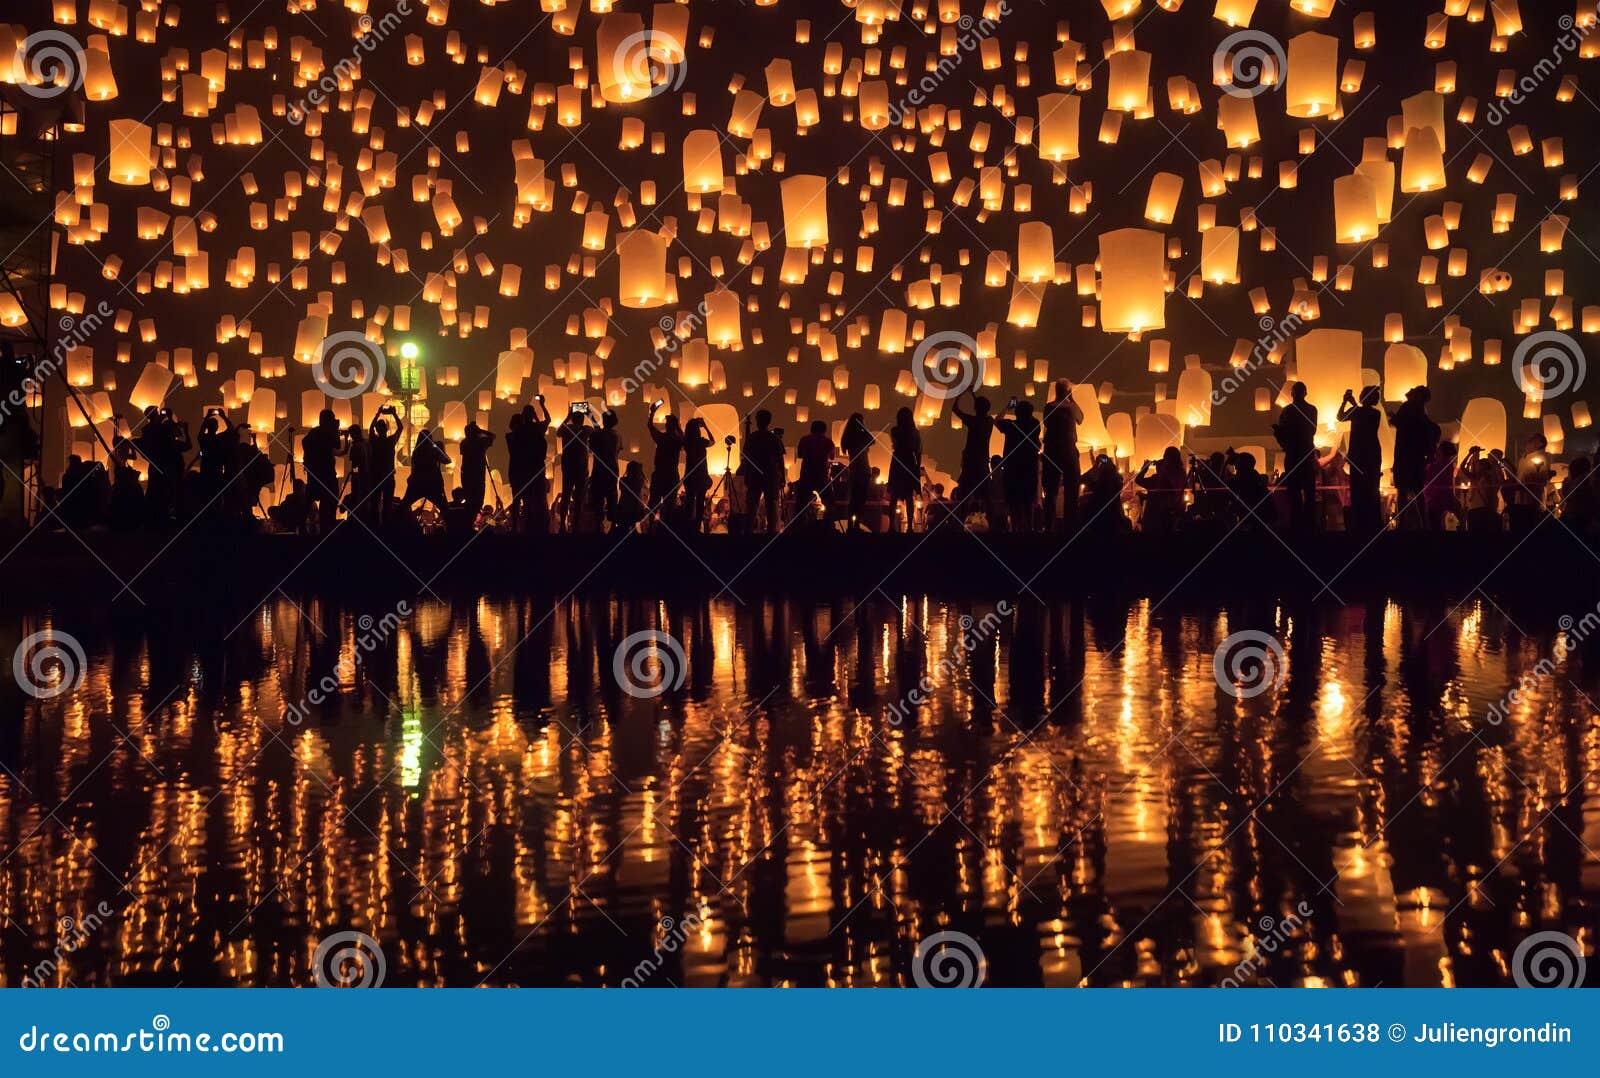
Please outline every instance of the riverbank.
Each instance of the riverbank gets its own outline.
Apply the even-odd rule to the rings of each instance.
[[[873,592],[1006,597],[1123,594],[1216,596],[1265,595],[1337,601],[1375,596],[1460,599],[1479,591],[1514,602],[1569,606],[1600,591],[1600,558],[1553,520],[1529,536],[1387,533],[1367,542],[1341,533],[1300,541],[1258,532],[1216,537],[1089,536],[993,535],[954,530],[928,535],[846,535],[824,530],[791,530],[778,536],[560,535],[535,538],[482,533],[466,543],[440,536],[375,537],[361,526],[344,523],[330,536],[210,534],[196,528],[176,534],[84,535],[40,531],[7,545],[11,552],[0,564],[0,605],[27,608],[71,596],[144,604],[214,599],[254,601],[280,589],[409,593],[592,592],[691,594],[710,597],[866,595]]]

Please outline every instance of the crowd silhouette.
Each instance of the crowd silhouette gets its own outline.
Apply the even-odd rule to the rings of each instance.
[[[1281,451],[1270,475],[1254,452],[1230,447],[1201,455],[1173,446],[1137,466],[1078,439],[1085,412],[1062,380],[1041,407],[1012,397],[998,413],[989,399],[971,390],[953,403],[965,437],[954,484],[948,491],[924,467],[922,435],[911,408],[900,408],[886,431],[875,434],[859,411],[845,419],[836,445],[827,422],[815,419],[789,452],[783,431],[764,408],[744,418],[742,436],[718,439],[702,418],[683,423],[660,401],[652,402],[646,427],[651,461],[624,458],[618,413],[575,402],[557,424],[539,396],[513,415],[504,434],[504,482],[489,460],[500,439],[474,422],[466,423],[453,455],[441,427],[409,429],[396,406],[384,406],[366,427],[341,425],[331,409],[299,438],[299,459],[275,468],[271,453],[292,457],[284,441],[267,442],[217,409],[207,410],[197,436],[167,409],[147,408],[134,431],[115,440],[109,466],[74,455],[46,501],[52,519],[71,528],[167,529],[198,519],[285,532],[325,533],[351,518],[375,531],[408,530],[466,536],[483,529],[522,534],[648,531],[768,533],[813,526],[881,534],[967,527],[995,532],[1198,534],[1274,529],[1297,536],[1332,531],[1370,537],[1383,530],[1527,533],[1551,515],[1588,541],[1600,534],[1595,461],[1579,452],[1558,458],[1539,434],[1528,438],[1514,459],[1500,449],[1450,443],[1430,414],[1428,389],[1413,387],[1392,413],[1385,412],[1377,387],[1347,390],[1334,418],[1341,430],[1324,427],[1302,384],[1294,382],[1271,430]],[[1394,434],[1387,485],[1381,436],[1386,425]],[[395,489],[399,465],[406,465],[404,492]],[[558,458],[549,467],[553,424]],[[887,468],[873,461],[886,443]]]

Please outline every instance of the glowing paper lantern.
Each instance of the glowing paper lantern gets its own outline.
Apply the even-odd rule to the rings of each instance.
[[[1431,127],[1410,128],[1406,134],[1406,142],[1402,157],[1400,182],[1402,193],[1420,193],[1441,188],[1445,182],[1445,163],[1442,143]]]
[[[828,242],[828,224],[826,195],[827,181],[823,176],[801,174],[786,178],[780,183],[781,199],[784,216],[784,238],[787,247],[794,248],[826,247]]]
[[[1336,243],[1362,243],[1376,237],[1378,229],[1378,206],[1376,189],[1371,176],[1359,172],[1335,179],[1333,187],[1336,225]]]
[[[1099,237],[1099,255],[1101,267],[1101,328],[1108,332],[1132,333],[1165,328],[1165,235],[1151,230],[1128,228],[1105,233]]]
[[[1107,60],[1109,72],[1107,109],[1130,112],[1142,109],[1149,97],[1149,79],[1152,55],[1136,49],[1113,53]]]
[[[145,366],[130,395],[129,402],[132,407],[140,410],[152,406],[158,406],[163,402],[174,379],[172,372],[166,367],[156,362],[149,362]]]
[[[1080,100],[1076,95],[1056,93],[1041,96],[1038,101],[1038,119],[1036,136],[1040,157],[1050,161],[1064,161],[1079,158]]]
[[[1037,221],[1026,221],[1019,225],[1018,238],[1018,279],[1027,282],[1042,282],[1052,280],[1055,272],[1055,253],[1052,229],[1048,223]]]
[[[1388,401],[1403,400],[1407,392],[1414,387],[1427,385],[1429,364],[1427,356],[1418,348],[1402,343],[1393,343],[1385,350],[1383,375],[1384,399]]]
[[[1159,412],[1148,412],[1138,416],[1134,449],[1139,460],[1158,460],[1168,448],[1181,446],[1183,439],[1183,424],[1177,416]]]
[[[1238,261],[1240,242],[1240,230],[1234,227],[1219,227],[1208,230],[1202,234],[1201,276],[1207,281],[1219,284],[1238,283]]]
[[[1180,372],[1177,395],[1177,416],[1185,427],[1207,426],[1211,423],[1213,382],[1212,375],[1197,363]]]
[[[1472,445],[1478,446],[1486,453],[1495,449],[1506,451],[1507,421],[1506,408],[1498,399],[1480,397],[1469,400],[1461,418],[1458,437],[1458,444],[1463,455]]]
[[[1337,408],[1346,389],[1359,389],[1362,385],[1362,333],[1357,330],[1318,329],[1304,335],[1295,342],[1298,380],[1307,386],[1307,401],[1318,409],[1319,424],[1325,429],[1335,429]]]
[[[723,190],[722,142],[717,132],[711,129],[694,129],[684,137],[682,153],[685,191],[707,193]]]
[[[1288,43],[1287,80],[1285,88],[1285,107],[1288,115],[1298,117],[1326,116],[1336,108],[1338,95],[1338,38],[1313,32],[1306,32],[1293,37]]]
[[[148,126],[135,120],[113,118],[108,124],[110,150],[109,173],[113,183],[130,186],[148,185],[152,159],[151,154],[152,131]]]
[[[650,308],[660,306],[667,302],[668,280],[666,269],[667,240],[655,232],[640,229],[619,233],[617,239],[617,254],[619,266],[618,299],[622,306],[630,308]]]

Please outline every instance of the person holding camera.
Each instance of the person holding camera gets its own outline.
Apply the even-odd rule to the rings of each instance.
[[[647,428],[655,447],[653,466],[650,482],[650,507],[652,514],[667,515],[676,500],[676,493],[680,484],[679,459],[684,449],[684,434],[677,416],[669,411],[661,428],[656,427],[656,415],[665,403],[659,399],[651,403],[647,424]]]
[[[560,526],[563,531],[576,532],[579,528],[590,471],[590,459],[588,421],[590,417],[590,407],[587,401],[578,401],[571,404],[567,415],[558,430],[560,441],[560,463],[562,482]]]
[[[401,433],[402,420],[398,411],[392,404],[387,404],[378,409],[369,425],[366,443],[366,491],[361,504],[367,506],[370,517],[380,526],[389,518],[390,509],[395,496],[395,471],[396,453]],[[395,421],[391,431],[386,415]]]
[[[551,419],[541,393],[512,417],[507,434],[508,476],[511,487],[510,521],[513,534],[522,532],[526,513],[527,530],[535,534],[548,534],[549,528],[544,469],[548,452],[547,438]]]
[[[607,522],[614,522],[617,512],[620,476],[619,466],[620,438],[616,431],[620,416],[609,408],[603,413],[599,426],[589,430],[588,441],[592,462],[589,484],[589,502],[594,515],[595,529],[605,531]]]
[[[325,534],[335,524],[339,489],[336,460],[341,448],[341,432],[334,411],[325,408],[320,412],[317,426],[306,432],[302,440],[302,457],[306,477],[307,497],[314,507],[320,530]]]
[[[1012,397],[1008,403],[1006,411],[1011,414],[995,420],[995,426],[1002,434],[1004,447],[1001,471],[1008,530],[1034,530],[1033,514],[1039,482],[1040,424],[1033,416],[1033,406],[1030,402]]]
[[[751,419],[746,415],[744,423],[744,445],[741,455],[741,468],[749,493],[749,516],[753,522],[764,504],[768,533],[777,533],[779,525],[781,493],[785,475],[785,451],[782,429],[773,429],[771,410],[761,409],[755,415],[755,429],[751,430]]]
[[[474,420],[466,425],[461,446],[461,488],[471,512],[475,515],[482,509],[485,502],[488,473],[487,452],[496,440],[496,435],[481,428]]]
[[[703,418],[695,417],[689,421],[684,431],[685,470],[683,483],[690,530],[699,530],[705,517],[707,496],[713,486],[708,465],[708,450],[715,442]]]

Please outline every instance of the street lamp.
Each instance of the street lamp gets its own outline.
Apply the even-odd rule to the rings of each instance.
[[[421,392],[422,367],[419,361],[420,349],[414,341],[406,341],[400,345],[399,383],[398,390],[403,402],[403,414],[404,424],[408,426],[412,423],[412,406],[414,398]],[[410,455],[402,439],[400,457],[402,463],[409,463]]]

